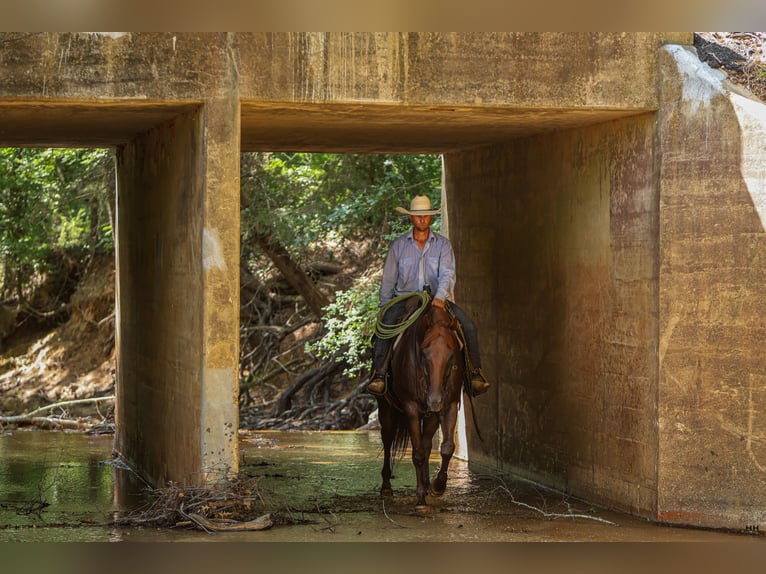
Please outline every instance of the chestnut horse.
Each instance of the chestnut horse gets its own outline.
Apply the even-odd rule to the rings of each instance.
[[[412,448],[412,461],[416,471],[417,483],[416,511],[427,511],[426,494],[441,496],[446,488],[448,466],[455,449],[455,432],[465,370],[464,360],[455,330],[457,321],[444,309],[430,305],[416,321],[408,327],[395,347],[391,359],[391,375],[386,396],[378,399],[381,434],[384,450],[381,495],[392,496],[391,479],[392,458],[403,453],[409,440]],[[434,433],[440,426],[442,431],[441,464],[433,480],[429,481],[429,461]]]

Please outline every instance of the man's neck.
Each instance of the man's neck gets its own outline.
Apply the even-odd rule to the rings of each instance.
[[[430,229],[423,231],[419,231],[413,228],[413,238],[422,248],[425,244],[429,237],[430,233]]]

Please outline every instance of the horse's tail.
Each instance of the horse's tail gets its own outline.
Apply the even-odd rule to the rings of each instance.
[[[407,448],[410,441],[410,433],[407,418],[401,410],[395,408],[394,413],[394,437],[392,445],[392,454],[393,458],[402,458]]]

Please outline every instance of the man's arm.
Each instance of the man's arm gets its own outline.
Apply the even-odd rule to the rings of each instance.
[[[453,249],[450,242],[444,238],[440,253],[438,286],[434,298],[434,303],[438,306],[443,306],[443,301],[451,297],[453,293],[456,280],[456,263]]]
[[[379,290],[379,303],[381,307],[385,305],[393,299],[396,285],[398,270],[398,263],[394,243],[389,248],[384,264],[382,277]]]

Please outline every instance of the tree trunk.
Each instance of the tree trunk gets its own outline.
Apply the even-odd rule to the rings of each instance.
[[[323,313],[322,308],[329,304],[329,300],[316,286],[309,277],[290,256],[286,249],[271,235],[260,233],[255,233],[254,237],[258,245],[277,267],[285,279],[301,296],[307,304],[317,319],[321,319]]]

